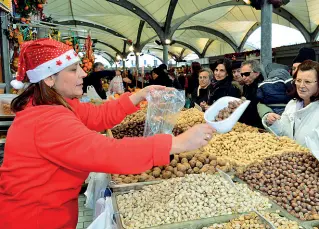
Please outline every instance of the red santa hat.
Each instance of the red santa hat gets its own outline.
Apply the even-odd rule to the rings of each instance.
[[[51,39],[47,38],[43,38],[38,40],[25,42],[21,47],[19,58],[18,69],[17,75],[15,80],[11,81],[11,85],[16,89],[22,89],[26,80],[26,76],[31,83],[36,83],[50,76],[59,72],[65,68],[75,63],[81,61],[77,53],[69,46],[61,42]]]

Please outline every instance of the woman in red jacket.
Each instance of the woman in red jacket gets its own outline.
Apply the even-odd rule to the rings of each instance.
[[[23,85],[21,81],[30,80],[30,85],[10,104],[17,115],[8,132],[5,148],[4,162],[0,170],[0,228],[13,229],[23,228],[28,229],[75,229],[77,222],[78,203],[77,198],[82,184],[91,171],[99,172],[128,174],[140,173],[154,166],[161,166],[169,163],[169,154],[192,150],[205,145],[212,135],[212,129],[206,125],[200,125],[177,137],[169,135],[159,135],[147,138],[127,138],[120,140],[107,138],[95,132],[110,128],[122,121],[125,116],[137,111],[136,105],[145,98],[146,94],[151,90],[165,88],[160,86],[148,87],[133,95],[125,94],[115,101],[108,102],[100,106],[79,103],[78,97],[82,95],[82,87],[83,79],[86,75],[79,65],[80,60],[75,52],[66,45],[57,41],[45,39],[27,42],[22,47],[20,55],[17,80],[13,81],[12,85],[17,88]]]

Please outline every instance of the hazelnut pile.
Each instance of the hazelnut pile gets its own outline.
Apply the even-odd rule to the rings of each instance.
[[[220,159],[213,155],[209,155],[209,154],[198,151],[194,151],[192,152],[182,153],[178,155],[174,155],[174,159],[167,166],[155,167],[141,174],[137,175],[123,175],[113,174],[112,179],[116,184],[141,182],[157,180],[167,179],[179,177],[183,177],[187,174],[197,174],[202,173],[213,174],[217,172],[216,167],[222,170],[225,172],[229,172],[232,168],[230,164],[227,160]]]
[[[240,217],[234,219],[227,223],[219,224],[212,224],[214,225],[207,227],[202,228],[204,229],[246,229],[250,228],[259,229],[267,229],[267,226],[260,220],[259,215],[258,217],[256,213],[251,213],[249,214],[240,216]],[[274,226],[278,229],[299,229],[299,226],[297,222],[289,220],[286,218],[281,216],[277,213],[261,212],[262,215],[269,221],[274,224]]]
[[[204,113],[200,111],[195,108],[191,108],[184,111],[181,111],[178,117],[177,122],[173,130],[173,134],[176,136],[186,131],[192,127],[197,124],[205,123],[204,114]]]
[[[112,133],[114,138],[119,139],[121,139],[125,137],[142,137],[144,133],[145,120],[147,111],[146,109],[142,109],[132,114],[127,116],[120,124],[112,129]]]
[[[235,189],[221,177],[219,175],[197,174],[191,174],[184,177],[173,178],[154,185],[143,186],[143,190],[130,192],[125,194],[117,195],[116,198],[118,209],[121,214],[124,228],[133,229],[145,228],[159,225],[176,223],[186,221],[231,214],[251,211],[251,207],[261,211],[272,207],[268,199],[259,193],[253,191],[245,184],[236,184],[236,188],[240,191],[241,195],[238,195]]]
[[[213,121],[218,122],[216,121],[221,121],[227,119],[240,105],[246,101],[246,99],[247,98],[243,97],[239,100],[230,101],[228,104],[228,107],[226,107],[220,110],[218,114]]]
[[[218,157],[222,157],[229,160],[237,167],[246,166],[253,162],[260,161],[264,158],[285,152],[308,152],[308,150],[297,144],[291,139],[287,137],[277,137],[273,135],[268,133],[244,132],[239,133],[232,131],[225,134],[215,135],[212,139],[207,146],[204,147],[205,152],[208,152]]]
[[[302,220],[319,220],[319,163],[311,154],[303,153],[287,153],[265,159],[262,163],[257,163],[250,166],[242,173],[237,176],[245,181],[253,188],[259,190],[268,195],[278,204],[294,216]]]

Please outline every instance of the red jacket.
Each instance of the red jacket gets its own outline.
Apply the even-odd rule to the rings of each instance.
[[[120,99],[108,102],[100,106],[96,106],[89,104],[82,104],[76,99],[68,101],[73,108],[74,112],[62,106],[29,106],[22,111],[17,113],[14,121],[8,132],[5,148],[4,162],[0,170],[0,228],[9,229],[75,229],[78,217],[78,196],[81,186],[91,170],[97,172],[128,174],[140,173],[154,166],[169,164],[169,153],[171,149],[172,139],[171,135],[162,135],[146,138],[127,138],[120,140],[107,138],[95,132],[110,128],[122,121],[125,116],[138,110],[131,102],[126,93]]]

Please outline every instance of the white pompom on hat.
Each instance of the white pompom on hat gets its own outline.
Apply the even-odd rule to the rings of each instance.
[[[19,58],[18,69],[17,75],[16,79],[11,81],[11,85],[16,89],[22,89],[24,86],[24,81],[26,81],[26,76],[31,83],[36,83],[50,76],[59,72],[65,68],[71,65],[80,61],[77,53],[69,46],[61,42],[51,39],[47,38],[43,38],[38,40],[25,42],[21,47]]]

